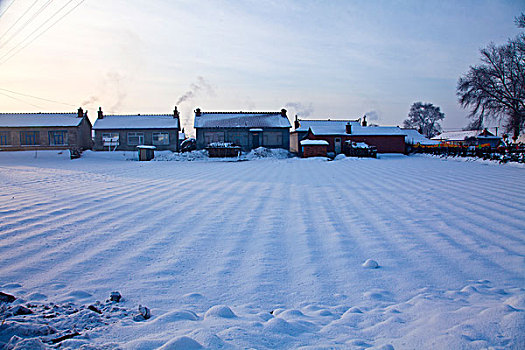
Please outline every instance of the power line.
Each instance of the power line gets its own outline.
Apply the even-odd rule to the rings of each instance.
[[[76,107],[76,105],[71,104],[58,101],[40,97],[35,96],[27,94],[16,92],[8,89],[2,88],[0,88],[0,90],[9,92],[13,94],[24,96],[28,97],[45,101],[50,102],[56,103],[69,106]]]
[[[7,12],[7,11],[16,0],[13,0],[6,8],[3,12],[0,13],[0,17]]]
[[[16,51],[10,56],[5,59],[4,59],[9,53],[13,51],[14,50],[10,50],[7,54],[0,57],[0,65],[4,64],[17,54],[28,46],[32,43],[42,35],[49,30],[65,17],[69,14],[84,2],[86,0],[82,0],[62,16],[41,32],[26,44]],[[48,21],[52,18],[59,12],[68,4],[73,0],[71,0],[45,22],[44,23]],[[44,25],[41,25],[41,26],[36,29],[38,29]],[[25,41],[29,37],[26,37]],[[32,35],[36,30],[31,34]]]
[[[0,48],[4,47],[7,43],[11,41],[14,37],[24,29],[37,17],[51,4],[53,0],[49,0],[41,6],[32,16],[29,20],[28,20],[20,27],[7,39],[0,45]]]
[[[27,8],[25,12],[12,24],[2,36],[2,37],[6,35],[13,27],[15,27],[18,22],[34,7],[38,1],[39,0],[35,0],[29,8]]]
[[[7,97],[24,103],[29,104],[33,106],[38,108],[42,108],[42,107],[29,102],[23,100],[9,95],[4,93],[0,92],[0,95],[6,96]]]
[[[74,0],[69,0],[68,2],[57,11],[50,17],[23,39],[23,40],[13,47],[6,53],[0,57],[0,61],[5,57],[6,57],[12,52],[22,45],[36,32],[60,12],[68,5]]]

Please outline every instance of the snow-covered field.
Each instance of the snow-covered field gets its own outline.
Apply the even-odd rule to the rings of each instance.
[[[0,290],[18,298],[14,303],[0,305],[0,344],[10,342],[9,348],[22,348],[26,337],[25,348],[96,349],[190,349],[195,348],[226,349],[325,348],[348,349],[525,349],[525,168],[453,161],[421,156],[383,156],[379,159],[263,159],[237,162],[209,161],[200,158],[147,162],[130,161],[135,154],[86,152],[81,159],[69,160],[68,154],[49,152],[0,153]],[[137,316],[139,304],[151,309],[151,318],[143,321]],[[10,316],[17,305],[25,305],[33,314]],[[106,301],[112,291],[119,291],[124,299],[119,303]],[[377,261],[379,269],[362,266],[368,258]],[[62,341],[57,337],[80,333]],[[91,304],[98,312],[87,309]]]

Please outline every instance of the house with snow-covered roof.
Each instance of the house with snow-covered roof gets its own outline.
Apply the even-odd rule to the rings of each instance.
[[[225,142],[240,146],[243,151],[248,151],[260,147],[289,149],[289,130],[291,126],[284,109],[278,112],[203,112],[198,107],[195,111],[194,126],[196,130],[196,137],[197,149],[203,149],[212,143],[219,142]]]
[[[79,108],[77,113],[0,113],[0,150],[7,151],[34,150],[60,150],[69,149],[77,151],[81,151],[92,147],[91,135],[92,125],[83,109]]]
[[[324,140],[328,142],[327,152],[337,154],[344,152],[345,144],[349,142],[363,142],[369,145],[377,148],[377,152],[382,153],[405,153],[406,149],[405,144],[405,135],[400,127],[370,126],[367,125],[366,120],[334,120],[330,119],[318,120],[301,120],[296,118],[294,124],[295,130],[291,132],[290,139],[290,150],[301,155],[302,153],[301,141],[306,139],[315,140]]]
[[[502,137],[496,136],[492,133],[486,129],[482,130],[470,130],[462,131],[444,132],[439,135],[432,137],[432,140],[444,143],[459,145],[475,146],[488,144],[492,147],[496,147],[502,142]]]
[[[179,130],[180,128],[179,113],[176,106],[172,114],[104,115],[101,108],[99,108],[98,117],[93,127],[94,133],[94,150],[100,151],[105,150],[134,151],[140,145],[154,146],[158,150],[165,150],[178,151],[179,147]]]
[[[420,133],[415,129],[411,128],[401,128],[401,129],[405,135],[405,144],[413,146],[418,144],[427,146],[430,145],[435,145],[439,144],[439,141],[434,140],[430,140]]]

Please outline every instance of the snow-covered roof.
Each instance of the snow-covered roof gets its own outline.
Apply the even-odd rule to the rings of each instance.
[[[432,140],[456,141],[463,141],[468,138],[473,137],[477,137],[489,139],[493,139],[495,138],[499,139],[502,137],[494,136],[490,131],[487,135],[483,135],[484,131],[482,130],[470,130],[466,131],[445,132],[439,135],[432,137]]]
[[[281,115],[281,112],[201,112],[200,115],[195,115],[194,127],[197,128],[290,128],[291,124],[286,116]]]
[[[324,140],[312,140],[306,139],[308,140],[304,140],[300,141],[300,144],[304,146],[307,145],[326,145],[330,144],[326,141]]]
[[[386,136],[395,135],[405,135],[402,129],[396,126],[368,126],[364,127],[359,125],[356,129],[352,128],[352,135],[364,135],[377,136],[382,135]]]
[[[372,126],[362,126],[359,121],[355,120],[300,120],[300,127],[295,130],[301,132],[307,132],[310,128],[314,135],[347,135],[346,128],[347,124],[351,124],[351,135],[358,136],[362,136],[366,135],[371,136],[386,135],[384,136],[393,135],[404,135],[403,131],[398,127]]]
[[[312,132],[317,135],[327,135],[342,134],[346,134],[346,126],[349,122],[352,126],[352,128],[361,124],[356,120],[300,120],[300,126],[294,131],[303,132],[308,132],[309,129],[312,129]]]
[[[179,119],[170,114],[142,115],[104,115],[103,119],[97,119],[94,124],[93,129],[95,130],[118,129],[175,129],[179,128]]]
[[[414,129],[405,128],[401,129],[403,131],[405,135],[405,142],[408,144],[415,145],[419,143],[419,144],[424,145],[430,145],[439,144],[439,141],[433,140],[431,140],[427,138],[421,134],[416,130]]]
[[[79,118],[77,113],[0,113],[0,127],[70,127],[77,126],[81,123],[83,118]]]

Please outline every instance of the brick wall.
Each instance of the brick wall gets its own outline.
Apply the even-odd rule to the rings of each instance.
[[[302,150],[303,148],[302,156],[303,158],[314,157],[326,157],[327,155],[327,145],[306,145],[302,146]]]

